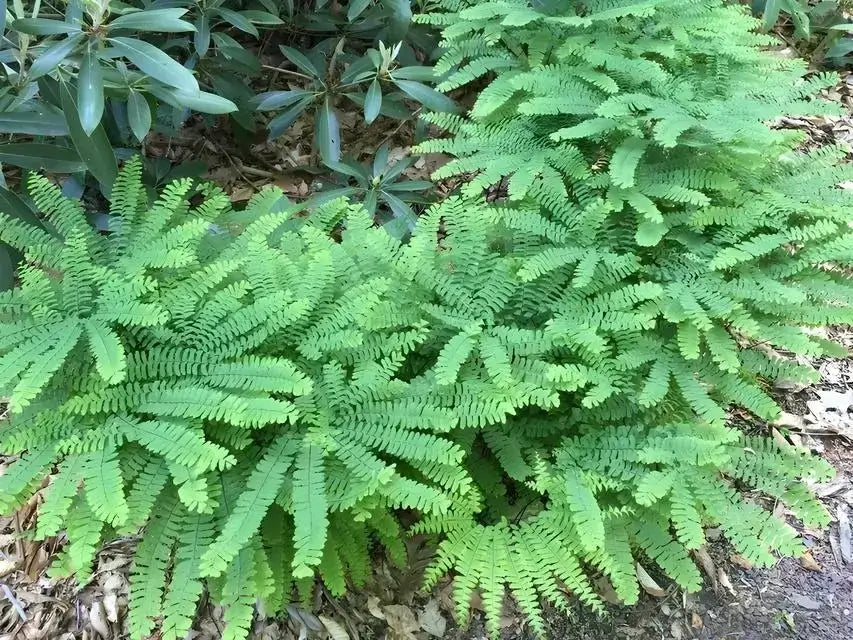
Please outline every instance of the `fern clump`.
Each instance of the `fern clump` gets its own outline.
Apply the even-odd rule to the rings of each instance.
[[[22,456],[0,480],[4,513],[28,498],[47,474],[54,472],[39,510],[38,537],[66,531],[69,542],[53,571],[86,578],[101,541],[146,527],[132,570],[130,630],[134,639],[148,636],[159,620],[163,638],[186,637],[204,581],[228,610],[228,637],[242,638],[260,597],[267,612],[277,612],[290,602],[293,580],[312,580],[317,569],[333,593],[343,591],[347,577],[360,583],[369,574],[368,547],[372,538],[384,541],[398,560],[402,555],[402,537],[391,510],[403,508],[445,514],[469,482],[461,465],[465,451],[447,435],[458,420],[419,377],[399,374],[431,333],[417,306],[430,297],[427,289],[400,290],[395,262],[400,247],[361,210],[336,201],[302,220],[275,189],[260,193],[243,212],[234,213],[224,192],[183,180],[170,184],[152,205],[147,201],[137,160],[126,166],[113,188],[109,233],[101,234],[88,225],[81,210],[41,176],[28,185],[50,231],[25,227],[3,216],[0,235],[27,255],[20,271],[20,288],[1,294],[0,377],[9,398],[10,417],[3,430],[0,451]],[[347,224],[340,244],[329,236],[344,216]]]
[[[748,438],[725,425],[727,407],[736,404],[769,421],[780,411],[767,391],[767,381],[778,378],[813,379],[814,373],[779,354],[844,354],[843,350],[803,327],[852,321],[853,288],[845,269],[853,259],[850,196],[838,186],[852,175],[840,147],[801,152],[802,133],[771,128],[778,115],[832,112],[815,94],[836,81],[830,74],[806,76],[805,64],[761,51],[774,40],[755,31],[757,22],[739,5],[712,0],[601,0],[570,2],[439,0],[433,12],[418,19],[442,27],[444,53],[436,67],[446,91],[477,81],[484,85],[466,117],[438,113],[429,118],[450,135],[421,144],[420,151],[454,155],[433,177],[466,176],[460,196],[476,208],[485,189],[503,180],[507,194],[488,216],[497,221],[490,246],[503,248],[514,285],[501,287],[502,310],[484,321],[482,337],[470,339],[460,377],[514,392],[532,382],[534,410],[516,405],[505,418],[481,429],[469,468],[485,500],[457,506],[454,520],[426,517],[420,528],[447,532],[432,578],[453,568],[460,607],[479,585],[494,631],[505,587],[509,587],[535,629],[543,629],[537,606],[541,597],[562,604],[561,586],[591,599],[581,566],[604,571],[625,603],[639,596],[633,560],[653,561],[685,588],[696,589],[700,578],[687,553],[704,543],[703,525],[716,522],[742,553],[760,565],[801,549],[792,529],[738,490],[747,486],[788,505],[804,522],[826,523],[826,515],[801,482],[827,476],[827,466],[762,439]],[[456,257],[473,276],[493,271]]]
[[[0,508],[9,512],[41,490],[36,536],[68,536],[54,572],[86,577],[101,542],[143,528],[131,575],[131,637],[184,638],[203,589],[226,608],[226,638],[243,637],[256,607],[275,614],[318,574],[333,594],[368,578],[371,545],[381,542],[398,561],[404,554],[398,512],[417,515],[414,530],[436,536],[439,547],[426,584],[452,572],[460,617],[478,587],[494,634],[504,597],[510,591],[536,631],[544,631],[540,601],[565,606],[567,589],[594,608],[601,607],[589,576],[603,572],[626,604],[637,600],[636,562],[655,563],[685,589],[697,589],[702,581],[689,553],[704,543],[704,526],[717,524],[744,556],[761,565],[802,549],[793,529],[767,507],[778,500],[810,526],[828,521],[805,483],[829,477],[829,466],[795,449],[727,427],[726,410],[736,404],[767,420],[779,412],[765,385],[775,378],[811,379],[813,372],[780,355],[837,353],[839,348],[803,327],[851,321],[853,290],[842,268],[853,262],[849,198],[837,185],[851,176],[838,149],[797,152],[800,136],[766,125],[779,113],[817,113],[825,106],[811,96],[832,78],[804,78],[802,64],[768,56],[743,9],[711,0],[642,2],[447,2],[425,19],[444,26],[446,89],[486,76],[489,82],[468,116],[432,116],[453,135],[422,146],[456,156],[438,175],[473,174],[459,193],[424,213],[406,245],[393,239],[360,208],[337,200],[307,214],[288,204],[276,189],[264,190],[237,213],[218,189],[177,180],[149,203],[136,161],[127,164],[113,188],[110,230],[102,235],[88,226],[80,208],[39,177],[29,185],[47,232],[0,217],[0,238],[25,254],[17,289],[0,294],[0,392],[9,397],[10,416],[0,435],[0,451],[20,457],[0,479]],[[481,190],[508,175],[508,196],[498,204],[485,203]]]

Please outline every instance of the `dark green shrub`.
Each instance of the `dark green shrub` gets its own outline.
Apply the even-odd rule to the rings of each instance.
[[[484,77],[488,82],[468,117],[433,116],[454,135],[423,146],[457,156],[439,175],[475,174],[460,194],[427,211],[405,245],[393,240],[360,209],[333,201],[306,217],[285,206],[275,190],[257,195],[244,212],[232,212],[224,195],[206,186],[198,199],[188,181],[173,183],[152,206],[140,194],[137,163],[124,170],[112,191],[110,234],[91,232],[80,209],[41,179],[31,185],[51,232],[0,218],[0,238],[26,253],[17,290],[0,294],[0,389],[9,394],[11,414],[0,448],[21,458],[0,479],[1,510],[12,511],[54,470],[39,516],[40,537],[66,530],[70,541],[56,570],[86,575],[99,541],[145,526],[133,569],[131,632],[139,639],[162,617],[163,638],[178,638],[187,629],[204,579],[215,600],[227,606],[228,638],[239,637],[250,621],[256,596],[274,613],[317,572],[334,594],[367,579],[372,541],[401,556],[397,508],[420,515],[416,530],[435,534],[441,545],[427,583],[452,571],[459,614],[466,615],[471,592],[479,586],[494,635],[507,586],[537,632],[543,632],[540,599],[566,607],[565,589],[600,608],[589,574],[603,571],[626,604],[639,597],[634,563],[655,564],[687,590],[702,582],[689,552],[704,543],[704,525],[717,524],[740,553],[759,565],[803,550],[794,530],[764,507],[770,497],[813,526],[828,520],[803,481],[829,477],[829,466],[792,448],[726,426],[726,408],[735,403],[768,420],[779,411],[765,390],[766,380],[814,375],[780,354],[839,353],[839,348],[801,327],[851,321],[853,288],[841,268],[853,262],[849,195],[837,185],[851,176],[836,148],[797,152],[801,134],[767,127],[779,113],[817,113],[826,107],[812,96],[833,77],[804,77],[803,63],[765,55],[746,9],[711,0],[446,3],[428,21],[444,25],[446,89]],[[498,204],[486,204],[480,191],[508,175],[507,194]]]
[[[314,113],[314,145],[323,160],[338,162],[343,149],[339,118],[340,107],[363,111],[369,124],[381,115],[402,119],[412,118],[412,103],[428,109],[453,110],[454,102],[427,86],[433,79],[429,61],[435,47],[431,29],[411,25],[412,9],[409,0],[375,0],[340,3],[315,2],[279,3],[269,0],[181,0],[164,3],[135,0],[128,3],[74,0],[62,5],[64,13],[40,2],[8,2],[0,11],[0,164],[31,170],[46,170],[56,174],[75,174],[78,185],[85,185],[87,171],[107,196],[117,170],[116,156],[126,158],[153,131],[172,137],[193,114],[203,114],[208,123],[227,113],[236,139],[259,126],[268,127],[270,138],[279,136],[306,112]],[[0,245],[0,287],[7,287],[11,279],[9,251]],[[0,179],[1,197],[15,199],[5,189]]]
[[[175,132],[192,113],[231,114],[236,127],[255,129],[255,108],[281,108],[292,91],[269,91],[256,98],[247,80],[260,81],[262,74],[286,73],[304,82],[293,101],[302,105],[270,123],[272,137],[279,135],[311,104],[318,108],[318,146],[326,159],[339,160],[328,153],[331,142],[341,142],[337,131],[329,130],[337,101],[345,99],[363,104],[370,122],[380,113],[407,118],[411,112],[401,104],[403,98],[423,103],[428,108],[452,108],[452,102],[423,84],[432,80],[429,67],[422,66],[412,45],[428,48],[423,57],[431,56],[432,41],[426,29],[412,26],[410,0],[383,0],[349,3],[277,3],[270,0],[180,0],[165,7],[145,1],[112,5],[106,0],[68,2],[63,15],[40,3],[4,3],[0,57],[5,64],[0,71],[7,83],[0,94],[0,133],[55,139],[70,136],[69,148],[51,152],[37,143],[0,144],[0,161],[30,169],[45,169],[62,173],[89,168],[98,180],[107,180],[91,164],[89,146],[105,147],[134,146],[153,128],[165,133]],[[304,53],[283,45],[277,56],[278,43],[297,45]],[[66,84],[69,96],[61,94]]]

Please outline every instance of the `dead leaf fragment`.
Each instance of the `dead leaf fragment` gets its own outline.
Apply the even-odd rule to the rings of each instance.
[[[691,626],[695,629],[701,629],[704,625],[703,621],[701,617],[696,611],[691,613]]]
[[[710,555],[704,546],[693,551],[694,555],[699,562],[703,570],[711,581],[713,587],[716,591],[718,582],[715,565]]]
[[[670,631],[671,637],[675,640],[680,640],[684,637],[684,633],[682,625],[679,621],[675,621],[671,623]]]
[[[842,473],[838,473],[830,482],[817,486],[815,492],[820,497],[830,497],[840,492],[848,487],[850,483],[846,477]]]
[[[112,636],[109,624],[103,604],[99,601],[95,601],[91,606],[89,612],[89,622],[93,630],[105,640],[109,640]]]
[[[118,597],[116,593],[112,592],[107,592],[104,597],[103,604],[107,619],[113,623],[117,623],[119,619]]]
[[[724,570],[721,567],[718,571],[718,578],[719,584],[725,588],[733,595],[738,595],[732,584],[728,576]]]
[[[330,618],[320,615],[318,617],[325,627],[325,629],[331,639],[332,640],[350,640],[350,637],[342,625]]]
[[[811,571],[817,571],[815,572],[823,571],[821,565],[816,561],[811,553],[807,551],[801,556],[800,561],[801,566],[805,569]]]
[[[413,633],[417,631],[421,628],[410,608],[404,605],[387,605],[382,607],[388,627],[388,640],[418,640]]]
[[[772,428],[771,431],[772,436],[777,445],[784,450],[787,450],[791,445],[787,440],[776,428]]]
[[[10,588],[5,584],[0,584],[0,595],[8,601],[19,618],[23,621],[27,621],[27,615],[23,608],[23,607]]]
[[[666,591],[658,585],[654,579],[650,576],[640,563],[636,563],[635,567],[637,579],[644,590],[650,595],[660,598],[664,597],[666,595]]]
[[[437,599],[431,599],[420,612],[418,616],[418,621],[422,630],[431,636],[439,638],[443,637],[446,630],[447,622],[440,612]]]
[[[843,563],[840,548],[840,544],[837,537],[834,534],[830,533],[829,538],[830,547],[832,551],[835,562],[837,567],[842,567]]]
[[[826,389],[814,389],[819,399],[806,402],[810,414],[805,417],[810,422],[814,423],[817,427],[853,439],[853,420],[850,415],[851,407],[853,407],[853,389],[842,392]]]
[[[375,596],[369,596],[367,600],[367,607],[370,614],[376,618],[381,620],[385,620],[385,615],[381,610],[379,598]]]
[[[0,559],[0,578],[1,578],[14,571],[17,566],[17,562],[11,559]]]

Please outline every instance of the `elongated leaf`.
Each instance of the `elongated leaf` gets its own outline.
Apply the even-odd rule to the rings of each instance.
[[[315,136],[317,147],[323,160],[327,162],[331,161],[335,162],[339,160],[341,155],[340,134],[340,126],[339,121],[334,109],[330,104],[329,98],[326,98],[316,115],[315,132]]]
[[[25,18],[16,20],[10,24],[11,29],[26,34],[39,36],[46,35],[71,35],[81,33],[80,25],[57,20],[38,18]]]
[[[404,192],[423,191],[431,188],[434,186],[432,182],[423,180],[419,180],[415,181],[406,181],[393,183],[383,187],[385,191],[396,192]]]
[[[368,182],[370,179],[365,168],[355,162],[349,162],[342,160],[338,162],[324,162],[328,167],[339,173],[352,177],[361,182]]]
[[[30,207],[15,193],[4,188],[0,188],[0,211],[8,216],[19,219],[37,227],[42,227],[41,223]]]
[[[81,63],[78,79],[77,100],[81,125],[87,136],[91,136],[101,120],[104,107],[104,90],[102,72],[95,48],[96,44],[90,41],[89,45]]]
[[[392,42],[396,42],[402,40],[405,36],[411,23],[413,15],[411,5],[411,0],[382,0],[383,4],[390,10],[391,14],[390,21],[389,36]]]
[[[272,140],[282,135],[305,111],[313,101],[313,96],[307,96],[292,106],[285,112],[277,116],[268,123],[269,135],[269,139]]]
[[[135,91],[131,91],[128,97],[127,108],[128,120],[131,130],[136,138],[141,142],[146,136],[150,130],[152,121],[150,109],[147,101],[141,93]]]
[[[64,113],[72,141],[79,156],[85,163],[88,170],[101,184],[102,190],[108,195],[117,174],[117,162],[109,140],[102,125],[98,124],[90,136],[83,130],[78,113],[78,107],[71,89],[65,82],[61,82],[59,90]]]
[[[351,0],[348,5],[347,18],[350,23],[356,18],[363,13],[372,0]]]
[[[14,193],[0,186],[0,211],[8,216],[19,219],[36,227],[42,226],[40,221],[26,203]],[[16,265],[20,262],[22,255],[15,249],[3,243],[0,243],[0,291],[12,288],[14,280],[13,276]]]
[[[28,143],[12,143],[0,144],[0,162],[27,169],[57,173],[71,173],[86,170],[86,162],[81,159],[76,150],[51,144],[26,142]],[[76,119],[76,109],[73,117]]]
[[[305,90],[291,90],[287,91],[272,91],[259,94],[253,98],[252,102],[257,110],[274,110],[292,104],[305,97],[313,95],[312,92]]]
[[[236,28],[258,38],[259,34],[257,29],[248,18],[233,10],[222,8],[221,7],[214,10],[221,18]]]
[[[188,93],[199,91],[198,84],[192,72],[184,67],[165,53],[153,45],[136,39],[120,37],[108,39],[116,51],[136,65],[140,70],[163,83],[177,88]]]
[[[267,25],[279,25],[285,23],[282,19],[273,13],[257,10],[244,10],[239,13],[254,24]]]
[[[177,100],[182,106],[202,113],[215,114],[224,114],[233,112],[238,110],[237,105],[225,98],[215,94],[203,91],[191,92],[176,91],[174,94]]]
[[[300,52],[293,48],[282,45],[281,44],[280,49],[284,55],[304,73],[315,78],[320,78],[322,75],[310,60]]]
[[[365,121],[370,124],[377,118],[380,112],[382,103],[382,95],[381,86],[378,79],[374,79],[368,88],[365,99],[364,108]]]
[[[29,111],[25,112],[16,112],[0,113],[0,133],[54,136],[63,136],[68,135],[68,127],[62,114]]]
[[[194,44],[196,51],[200,57],[203,57],[209,49],[211,39],[210,22],[207,12],[202,12],[197,18],[195,24],[196,31],[194,35]]]
[[[192,24],[180,18],[187,13],[187,9],[175,8],[168,9],[147,9],[122,15],[110,22],[108,26],[111,30],[119,30],[123,29],[139,31],[178,33],[182,32],[195,31],[196,29]]]
[[[431,81],[435,80],[433,68],[428,66],[410,66],[408,67],[401,67],[393,70],[393,74],[394,78],[402,80],[427,81]]]
[[[392,211],[396,219],[410,232],[414,229],[417,222],[417,216],[409,205],[398,197],[387,191],[382,191],[382,198]]]
[[[40,54],[30,67],[28,74],[29,79],[34,80],[49,72],[56,70],[59,65],[74,51],[84,38],[83,34],[81,33],[69,37],[55,44]]]
[[[455,102],[446,96],[423,84],[415,81],[400,79],[393,77],[394,82],[403,92],[429,109],[442,112],[454,112],[458,111],[458,107]]]

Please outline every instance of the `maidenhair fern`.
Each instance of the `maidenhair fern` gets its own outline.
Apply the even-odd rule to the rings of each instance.
[[[310,578],[318,567],[335,585],[344,585],[347,572],[362,582],[373,534],[394,548],[401,534],[393,524],[393,509],[408,508],[436,514],[447,511],[469,482],[461,467],[465,451],[447,435],[457,423],[454,411],[408,363],[429,336],[425,313],[414,311],[433,300],[428,290],[412,286],[405,295],[387,294],[406,280],[397,267],[393,242],[362,210],[338,201],[304,219],[275,190],[259,194],[244,212],[234,213],[220,192],[185,181],[173,182],[151,206],[144,199],[138,160],[125,166],[114,189],[109,233],[101,234],[86,223],[77,206],[42,177],[31,178],[30,190],[52,231],[42,234],[2,218],[0,235],[25,253],[18,289],[1,294],[0,370],[10,409],[0,449],[21,456],[0,479],[0,495],[5,513],[24,502],[52,470],[36,532],[41,538],[66,531],[69,543],[53,571],[87,576],[99,544],[120,532],[145,527],[132,570],[130,632],[135,639],[145,637],[159,624],[164,637],[183,638],[191,623],[204,580],[229,608],[230,637],[239,638],[249,625],[257,596],[270,601],[269,613],[280,611],[290,601],[292,578]],[[345,511],[349,537],[336,556],[329,555],[329,519]],[[342,243],[333,242],[325,222],[347,217]],[[198,192],[206,199],[195,208],[188,203]],[[293,551],[282,558],[285,542]]]
[[[478,585],[495,633],[504,589],[508,587],[537,630],[543,628],[535,602],[543,597],[561,604],[560,581],[583,593],[554,570],[555,549],[540,558],[534,548],[517,546],[531,526],[580,566],[603,570],[626,603],[638,597],[633,557],[649,558],[685,588],[696,589],[701,581],[687,552],[704,544],[704,525],[718,523],[741,552],[759,565],[801,549],[792,529],[736,490],[745,485],[784,502],[804,522],[826,522],[826,516],[800,479],[827,477],[827,466],[767,440],[747,438],[724,426],[727,406],[735,403],[768,420],[779,414],[765,381],[781,377],[811,379],[812,374],[779,354],[844,353],[803,326],[852,321],[853,288],[843,268],[853,261],[850,196],[838,186],[852,175],[842,149],[797,150],[803,134],[769,127],[779,115],[823,113],[832,107],[813,96],[836,81],[831,75],[805,76],[805,64],[761,51],[772,39],[754,32],[757,23],[740,7],[718,1],[626,0],[560,2],[437,0],[433,12],[417,18],[442,27],[444,55],[436,66],[446,90],[487,80],[467,117],[439,114],[428,117],[450,135],[423,143],[419,149],[454,156],[434,177],[465,176],[460,202],[444,204],[443,225],[478,214],[481,226],[443,239],[441,258],[483,283],[499,268],[483,250],[472,252],[473,235],[512,262],[513,290],[494,289],[502,310],[465,318],[438,356],[435,375],[440,383],[477,384],[507,410],[481,422],[469,467],[482,500],[468,501],[451,522],[430,515],[420,526],[437,533],[450,529],[431,577],[454,571],[457,597],[464,604]],[[480,215],[483,189],[505,180],[507,196]],[[522,582],[516,567],[532,562],[537,581]]]
[[[779,500],[808,525],[821,525],[828,518],[803,481],[827,478],[828,466],[792,448],[726,427],[726,409],[734,403],[768,420],[779,411],[766,389],[767,380],[814,375],[782,354],[837,353],[839,348],[802,327],[851,321],[853,289],[842,268],[853,262],[849,196],[836,185],[851,177],[837,148],[798,152],[799,135],[767,127],[781,113],[815,113],[825,106],[811,96],[832,78],[804,78],[801,64],[759,52],[767,38],[750,33],[755,23],[741,8],[712,0],[633,2],[447,2],[426,18],[444,27],[446,89],[484,78],[488,82],[468,116],[431,116],[453,135],[422,146],[456,156],[437,175],[470,174],[460,192],[425,212],[405,246],[388,235],[360,208],[337,200],[306,214],[270,188],[236,212],[220,190],[179,179],[149,203],[137,161],[129,162],[114,185],[108,232],[92,230],[80,208],[43,178],[32,177],[29,190],[45,219],[40,229],[0,216],[0,239],[23,252],[18,288],[0,294],[0,393],[10,400],[0,450],[18,458],[0,479],[0,510],[10,512],[41,491],[36,536],[68,538],[52,572],[86,579],[101,543],[143,529],[131,574],[131,637],[184,638],[203,590],[225,607],[226,638],[243,638],[256,609],[277,614],[318,575],[333,594],[366,581],[375,542],[402,561],[401,509],[439,544],[428,585],[452,572],[459,614],[464,617],[473,591],[480,588],[490,630],[497,633],[503,599],[510,592],[536,632],[544,632],[541,600],[565,607],[567,589],[595,609],[601,607],[589,576],[602,572],[627,604],[639,597],[635,562],[654,563],[686,590],[702,582],[689,553],[704,543],[704,526],[718,525],[742,554],[759,565],[802,548],[792,529],[764,506]],[[508,176],[507,198],[489,205],[480,191]]]

